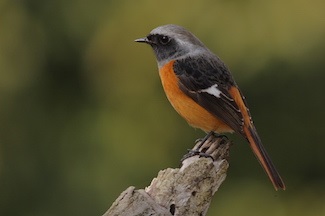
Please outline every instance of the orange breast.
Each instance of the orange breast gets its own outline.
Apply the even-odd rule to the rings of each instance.
[[[179,88],[178,79],[173,70],[173,65],[174,61],[171,61],[160,68],[159,72],[163,87],[168,99],[174,108],[190,125],[194,127],[199,128],[207,132],[212,131],[219,133],[228,132],[232,132],[233,130],[198,104],[192,99],[182,92]]]

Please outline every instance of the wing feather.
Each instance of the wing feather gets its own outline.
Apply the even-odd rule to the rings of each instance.
[[[194,59],[189,57],[175,61],[174,66],[174,70],[179,80],[179,86],[181,90],[195,101],[201,106],[228,125],[236,132],[244,135],[243,128],[244,121],[240,109],[233,98],[229,93],[229,89],[236,84],[233,79],[226,66],[216,57],[211,59],[211,55],[210,58],[206,58],[202,57]],[[216,95],[206,90],[213,86],[215,86],[220,94]]]

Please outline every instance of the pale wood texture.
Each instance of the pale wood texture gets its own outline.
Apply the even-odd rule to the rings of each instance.
[[[199,150],[199,155],[190,152],[183,161],[181,168],[168,168],[159,172],[157,177],[152,180],[151,184],[147,188],[137,190],[133,187],[129,187],[119,196],[108,210],[103,216],[126,216],[141,215],[145,216],[149,215],[156,216],[160,215],[169,216],[175,215],[180,216],[184,216],[188,215],[193,216],[204,216],[207,212],[212,198],[226,177],[226,173],[229,165],[227,160],[229,153],[230,141],[224,137],[211,136],[200,146],[201,142],[198,142],[192,150]]]

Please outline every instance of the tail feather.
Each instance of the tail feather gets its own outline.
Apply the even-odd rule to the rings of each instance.
[[[278,190],[279,188],[285,190],[285,185],[280,175],[276,169],[275,167],[262,144],[261,140],[260,139],[254,126],[250,125],[251,126],[245,127],[244,131],[250,144],[250,146],[258,160],[264,169],[272,183],[275,189]]]

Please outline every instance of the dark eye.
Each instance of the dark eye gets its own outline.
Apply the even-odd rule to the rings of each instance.
[[[165,45],[169,43],[170,42],[170,38],[167,36],[160,36],[159,39],[159,43],[163,45]]]

